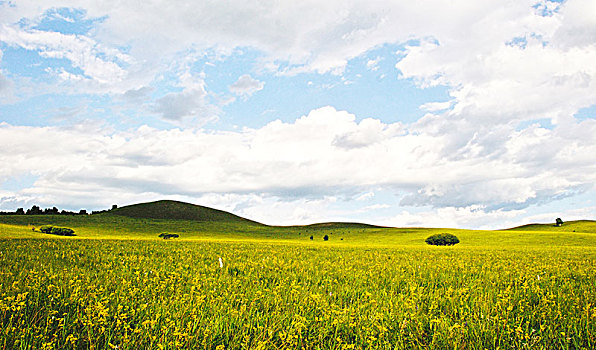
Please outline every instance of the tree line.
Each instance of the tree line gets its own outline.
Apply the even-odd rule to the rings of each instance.
[[[18,208],[15,212],[7,211],[0,211],[0,215],[88,215],[88,212],[84,209],[79,210],[78,212],[74,211],[60,210],[56,207],[41,209],[38,205],[33,205],[30,209],[24,210],[24,208]],[[92,214],[95,214],[110,211],[108,210],[103,210],[99,211],[93,211]],[[117,205],[113,205],[111,210],[117,209]]]

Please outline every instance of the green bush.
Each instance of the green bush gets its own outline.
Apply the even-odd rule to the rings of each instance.
[[[43,225],[45,226],[41,226],[39,230],[40,230],[40,232],[44,233],[49,234],[51,233],[51,229],[54,227],[50,225]]]
[[[460,242],[458,238],[454,235],[449,233],[439,233],[441,234],[436,234],[429,237],[425,240],[426,243],[430,245],[436,245],[445,246],[445,245],[449,246],[454,245]]]
[[[162,233],[157,237],[159,237],[164,239],[177,238],[180,236],[177,234],[164,233],[166,232]]]
[[[39,228],[42,233],[51,234],[65,236],[75,236],[74,231],[73,229],[62,227],[58,227],[50,225],[45,225]]]

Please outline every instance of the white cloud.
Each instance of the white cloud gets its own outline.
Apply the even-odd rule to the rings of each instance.
[[[375,197],[375,193],[371,191],[364,193],[357,197],[356,198],[355,200],[358,201],[366,201],[371,199]]]
[[[246,203],[246,207],[237,211],[242,216],[253,219],[260,222],[272,225],[305,225],[325,221],[346,220],[341,215],[335,214],[328,208],[336,199],[331,197],[325,197],[314,200],[305,199],[281,200],[275,197],[259,197],[259,200]]]
[[[411,212],[404,210],[399,214],[387,219],[381,219],[377,222],[381,225],[401,227],[427,227],[450,228],[488,229],[489,230],[510,228],[532,223],[553,223],[557,217],[561,217],[565,221],[592,219],[596,216],[596,207],[589,206],[578,209],[561,209],[557,211],[548,211],[538,214],[529,215],[528,210],[489,210],[481,206],[470,206],[468,207],[450,207],[430,209],[417,212]]]
[[[550,223],[554,222],[556,218],[560,217],[564,221],[584,220],[587,218],[593,219],[596,215],[596,206],[585,206],[587,207],[562,210],[554,212],[548,212],[529,216],[525,217],[523,222],[519,224],[538,223]]]
[[[143,87],[129,89],[121,95],[122,99],[130,103],[137,104],[142,104],[147,102],[150,98],[149,94],[155,89],[147,86],[141,86]]]
[[[422,105],[419,108],[424,111],[430,112],[434,112],[446,110],[450,108],[452,104],[452,101],[448,101],[446,102],[429,102]]]
[[[264,88],[264,83],[258,80],[253,78],[250,75],[246,74],[238,78],[238,80],[233,84],[229,88],[231,92],[237,95],[248,97]]]
[[[186,89],[181,92],[177,92],[169,93],[162,97],[156,100],[153,111],[159,114],[163,119],[174,121],[179,121],[184,118],[195,117],[201,120],[208,120],[215,117],[212,113],[205,101],[206,93],[204,89]]]
[[[380,57],[376,57],[375,59],[371,59],[367,61],[366,65],[367,69],[371,70],[372,71],[376,71],[379,69],[379,65],[380,61],[384,58]]]
[[[108,4],[94,1],[77,1],[76,7],[85,9],[89,17],[100,18],[106,16],[97,33],[97,38],[116,47],[134,43],[133,52],[140,57],[147,58],[158,55],[164,56],[193,47],[199,48],[214,47],[229,51],[236,47],[252,47],[269,54],[264,63],[274,67],[284,61],[290,64],[289,70],[326,72],[341,71],[348,60],[384,43],[398,43],[439,34],[449,39],[465,35],[476,39],[481,35],[486,36],[486,29],[497,26],[505,39],[527,26],[527,16],[534,2],[526,1],[506,3],[495,0],[474,4],[462,0],[448,3],[438,0],[414,3],[409,1],[369,1],[359,0],[345,1],[333,0],[324,2],[312,0],[296,2],[277,2],[273,1],[257,2],[235,0],[224,3],[212,2],[178,2],[174,7],[163,1],[155,1],[140,8],[128,2],[112,3]],[[57,1],[47,4],[32,1],[21,1],[14,7],[4,6],[4,23],[13,23],[23,18],[36,18],[49,8],[74,5],[69,1]],[[491,41],[496,38],[487,37],[486,41]]]
[[[399,214],[389,219],[382,221],[381,224],[386,226],[409,227],[465,228],[488,229],[501,229],[517,226],[511,223],[525,213],[523,210],[506,211],[502,210],[490,211],[486,211],[482,206],[469,206],[467,207],[449,207],[433,209],[417,213],[411,213],[407,211],[403,211]]]
[[[390,205],[386,204],[374,204],[362,208],[362,211],[370,211],[382,209],[386,209],[391,207]]]
[[[0,101],[4,100],[8,100],[12,98],[12,92],[13,84],[3,73],[1,68],[0,71]],[[0,64],[2,63],[3,53],[2,49],[1,51],[0,49]]]
[[[401,71],[402,77],[414,79],[422,86],[447,85],[452,87],[451,94],[454,98],[454,109],[446,115],[451,119],[466,119],[475,125],[498,124],[514,121],[550,118],[556,123],[574,114],[577,110],[592,105],[596,99],[596,69],[592,62],[596,61],[596,42],[589,33],[596,32],[596,25],[586,24],[585,30],[577,35],[582,38],[576,45],[569,45],[573,41],[564,40],[560,33],[572,27],[575,18],[581,19],[585,15],[565,10],[577,6],[573,0],[561,5],[561,12],[547,17],[528,11],[518,13],[516,25],[508,21],[503,15],[511,16],[510,9],[504,9],[470,24],[466,35],[453,36],[449,31],[433,35],[432,39],[423,41],[421,45],[409,47],[404,58],[395,65]],[[509,45],[510,41],[517,38],[522,41],[524,45]]]
[[[24,173],[31,173],[39,177],[33,188],[23,190],[21,195],[43,199],[96,197],[121,193],[117,198],[127,195],[148,193],[157,196],[183,196],[196,198],[209,193],[256,194],[293,201],[312,200],[339,195],[351,198],[355,188],[375,190],[379,188],[405,194],[402,205],[431,206],[459,211],[463,208],[480,208],[488,215],[500,215],[559,198],[594,190],[596,179],[592,154],[596,153],[596,121],[590,120],[549,130],[535,125],[515,133],[504,141],[502,152],[490,157],[473,150],[460,157],[442,157],[440,150],[449,147],[450,135],[430,136],[423,133],[393,132],[403,126],[382,123],[377,120],[364,120],[358,123],[351,114],[326,107],[315,110],[291,123],[274,121],[258,129],[246,129],[235,132],[209,132],[193,130],[158,130],[144,126],[132,132],[116,132],[93,128],[65,130],[54,128],[19,127],[3,124],[0,128],[0,157],[5,165],[0,171],[0,178],[14,177]],[[362,139],[363,144],[358,147],[336,147],[335,141],[339,135],[366,133],[371,124],[380,129],[377,139]],[[246,213],[256,213],[246,208]]]
[[[577,121],[572,117],[579,109],[594,105],[596,98],[596,24],[593,0],[570,0],[560,4],[544,1],[515,1],[378,1],[222,2],[178,3],[174,7],[157,0],[140,8],[131,3],[75,2],[92,17],[108,16],[88,36],[78,36],[24,29],[13,23],[38,17],[49,7],[72,6],[74,2],[57,0],[50,4],[24,0],[13,6],[0,4],[0,41],[39,52],[41,56],[67,59],[74,69],[49,70],[73,91],[125,94],[163,78],[160,73],[173,71],[208,48],[226,56],[238,47],[248,47],[262,54],[260,66],[286,74],[305,72],[341,73],[349,60],[388,43],[410,43],[396,63],[401,78],[414,80],[420,87],[448,85],[452,101],[426,103],[419,108],[430,113],[411,125],[389,124],[370,118],[357,123],[355,116],[329,107],[316,110],[290,124],[276,120],[260,128],[226,133],[142,128],[133,133],[114,133],[1,126],[1,163],[10,165],[0,169],[0,178],[36,170],[41,176],[35,187],[20,195],[38,198],[56,198],[68,188],[67,198],[77,198],[85,193],[118,194],[201,196],[207,193],[259,194],[282,199],[313,194],[318,198],[348,188],[353,193],[381,186],[404,194],[403,205],[435,206],[424,219],[437,214],[443,222],[483,223],[510,217],[527,206],[594,190],[595,120]],[[194,78],[185,66],[177,76],[179,91],[163,95],[153,105],[153,111],[168,120],[178,121],[192,117],[204,120],[214,115],[203,80]],[[245,74],[229,89],[245,97],[263,88],[263,83]],[[533,124],[518,130],[521,121],[550,119],[555,127],[548,129]],[[47,165],[46,170],[31,169],[33,164]],[[366,63],[371,70],[377,66],[376,59]],[[50,151],[53,146],[61,150],[60,157]],[[316,214],[322,207],[304,210]],[[54,142],[45,144],[47,134]],[[303,211],[295,216],[309,217]]]
[[[560,10],[560,16],[562,23],[557,29],[553,36],[557,45],[563,47],[588,47],[593,46],[596,42],[596,16],[593,14],[596,13],[596,3],[589,0],[576,0],[574,1],[566,1]]]
[[[2,90],[7,90],[11,85],[9,80],[3,75],[1,71],[0,72],[0,92],[4,91]]]
[[[209,48],[228,55],[237,47],[248,47],[263,52],[262,67],[273,67],[281,73],[318,72],[341,73],[349,60],[385,44],[421,41],[420,45],[411,45],[397,65],[402,77],[416,80],[423,86],[443,84],[451,86],[454,99],[453,117],[479,120],[483,123],[506,123],[513,119],[524,120],[548,117],[558,121],[595,102],[596,23],[590,9],[595,6],[591,0],[574,0],[559,4],[543,1],[535,8],[536,1],[503,2],[494,0],[472,3],[462,0],[447,2],[438,0],[421,2],[399,1],[349,1],[251,2],[237,0],[230,2],[178,3],[174,7],[158,0],[139,8],[127,2],[113,4],[91,1],[78,1],[76,7],[85,9],[89,18],[105,18],[89,36],[76,36],[3,26],[3,40],[10,44],[38,50],[47,57],[66,57],[96,83],[121,86],[119,93],[145,85],[180,54],[191,55]],[[37,18],[50,8],[73,5],[71,1],[55,1],[50,4],[40,4],[36,1],[21,1],[14,6],[3,5],[3,23],[15,23],[24,18]],[[248,75],[238,81],[237,93],[258,91],[261,86]],[[371,69],[376,67],[377,59],[366,62]],[[515,39],[524,42],[523,46],[510,45]],[[125,55],[119,48],[129,46]],[[438,105],[426,105],[433,111]]]
[[[338,147],[347,149],[354,148],[367,147],[391,137],[404,134],[405,130],[402,125],[398,123],[387,125],[376,119],[368,118],[361,121],[358,128],[336,134],[332,144]]]
[[[104,46],[85,36],[70,35],[54,32],[35,30],[23,30],[3,24],[0,28],[0,41],[4,42],[9,45],[18,46],[28,50],[37,51],[41,57],[50,58],[66,59],[70,61],[73,67],[81,69],[82,74],[76,74],[78,80],[88,79],[100,84],[112,85],[126,79],[127,73],[120,65],[131,62],[131,57],[116,50]],[[69,73],[70,78],[74,75]]]

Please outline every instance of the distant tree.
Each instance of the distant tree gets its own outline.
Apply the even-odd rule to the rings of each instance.
[[[310,239],[311,240],[313,240],[313,236],[311,234]]]
[[[15,213],[17,215],[25,215],[24,209],[22,208],[18,208]]]
[[[559,227],[563,225],[563,222],[561,218],[557,218],[556,221],[555,226]]]
[[[329,237],[330,236],[326,235],[323,237],[324,241],[328,241]]]
[[[87,215],[87,211],[85,209],[81,209],[79,212],[79,215]]]
[[[52,209],[48,208],[44,209],[43,214],[48,215],[55,215],[59,214],[59,212],[58,208],[54,207]]]
[[[32,208],[27,210],[26,214],[29,215],[39,215],[43,214],[43,213],[39,206],[33,205]]]
[[[449,246],[454,245],[460,242],[458,238],[454,235],[449,233],[439,233],[441,234],[436,234],[429,237],[425,240],[426,243],[430,245],[436,245],[445,246],[445,245]]]
[[[115,204],[113,204],[111,210],[113,210],[117,209],[117,205]]]

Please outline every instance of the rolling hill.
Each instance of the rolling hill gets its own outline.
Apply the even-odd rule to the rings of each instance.
[[[181,220],[205,222],[247,223],[252,223],[258,225],[263,225],[259,223],[227,212],[207,207],[171,200],[161,200],[153,202],[143,203],[126,206],[109,211],[109,215],[115,215],[133,218],[142,219],[177,220]]]
[[[538,224],[534,223],[508,229],[506,231],[526,231],[559,232],[573,232],[592,233],[596,233],[596,221],[590,220],[579,220],[577,221],[573,221],[565,222],[562,226],[558,227],[553,224]]]
[[[461,242],[458,246],[465,247],[491,247],[548,246],[596,246],[596,221],[583,220],[566,222],[560,227],[556,227],[552,224],[532,224],[508,229],[493,231],[446,228],[408,228],[384,227],[359,223],[343,222],[330,222],[307,225],[281,226],[270,226],[217,209],[171,200],[162,200],[154,202],[140,203],[90,215],[0,215],[0,238],[44,238],[48,236],[37,231],[41,225],[54,225],[73,229],[78,238],[112,239],[159,239],[158,235],[164,233],[179,234],[179,240],[248,240],[257,242],[274,241],[314,244],[322,243],[325,235],[329,236],[329,241],[325,241],[325,245],[393,247],[397,246],[425,246],[424,240],[430,235],[436,233],[451,233],[457,235]]]

